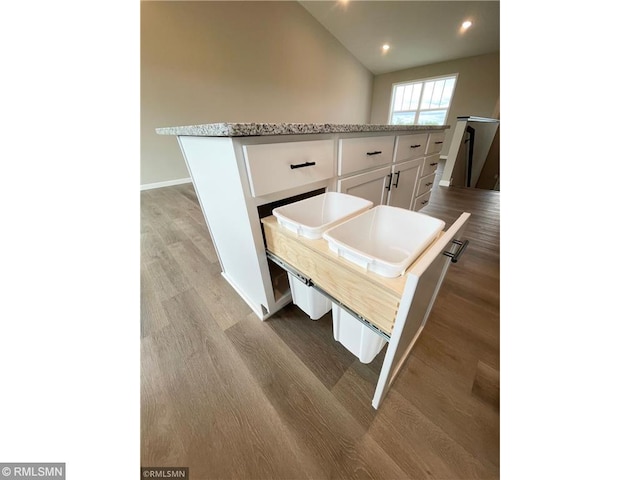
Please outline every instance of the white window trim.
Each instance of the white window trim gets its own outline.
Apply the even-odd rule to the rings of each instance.
[[[396,86],[407,85],[426,82],[429,81],[436,81],[440,79],[455,77],[455,81],[451,97],[453,101],[458,83],[458,72],[454,73],[425,78],[406,81],[398,82],[392,84],[392,93],[389,107],[388,124],[391,124],[392,118],[394,112],[393,107],[395,102]],[[448,108],[447,107],[443,125],[447,125],[449,113],[451,108],[451,103]],[[421,88],[420,97],[418,102],[418,106],[422,105],[422,96],[424,92],[424,88]],[[414,123],[421,112],[419,108],[416,111],[416,115],[414,118]],[[403,112],[402,109],[394,113]],[[413,110],[409,110],[408,112]]]

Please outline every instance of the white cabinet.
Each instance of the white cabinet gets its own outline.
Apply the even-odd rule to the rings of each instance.
[[[427,176],[432,174],[436,172],[439,162],[439,152],[438,154],[432,155],[425,158],[424,166],[420,176]]]
[[[441,150],[444,142],[445,134],[444,132],[434,132],[429,135],[429,137],[426,154],[430,155],[434,153],[439,153]]]
[[[425,162],[425,153],[430,149],[438,149],[433,131],[382,131],[377,132],[324,133],[238,136],[231,137],[178,134],[179,142],[193,181],[196,192],[219,257],[223,276],[261,319],[266,319],[291,301],[285,273],[267,261],[261,219],[270,214],[274,206],[298,200],[305,196],[336,190],[369,200],[375,205],[387,204],[409,209],[416,207],[417,196],[423,201],[428,197],[418,195],[417,181],[430,171]]]
[[[392,179],[391,186],[388,192],[388,197],[387,204],[393,206],[410,209],[413,203],[415,187],[424,160],[422,158],[399,164],[394,164],[392,168]]]
[[[434,184],[435,180],[435,173],[431,174],[420,178],[418,183],[416,186],[416,197],[420,196],[426,193],[431,190]]]
[[[377,136],[375,137],[346,138],[338,140],[338,175],[341,176],[391,163],[393,156],[395,136]]]
[[[374,170],[343,178],[338,180],[337,187],[338,192],[344,193],[360,197],[373,202],[374,206],[386,204],[387,200],[387,193],[390,187],[392,175],[388,166]]]
[[[388,142],[388,137],[373,137],[360,139],[345,139],[340,151],[337,188],[339,192],[352,194],[368,199],[376,205],[384,204],[409,209],[413,209],[415,202],[417,181],[423,174],[425,168],[425,160],[424,153],[434,141],[430,141],[430,135],[425,133],[408,135],[398,135],[395,140],[392,158],[386,158],[386,162],[384,167],[371,170],[372,165],[380,167],[380,162],[383,158],[379,157],[375,164],[362,161],[362,153],[365,149],[371,153],[379,151],[370,147],[377,145],[382,149],[382,140]],[[359,141],[350,143],[354,140]]]
[[[429,201],[433,187],[435,183],[435,173],[439,163],[440,153],[444,139],[444,133],[438,132],[429,134],[426,150],[427,157],[425,158],[417,183],[415,191],[415,197],[410,208],[416,211],[420,210],[426,207]]]
[[[203,135],[200,127],[175,127],[188,132],[176,134],[185,159],[226,280],[262,320],[267,318],[292,301],[286,264],[278,263],[271,250],[267,259],[266,234],[262,222],[272,218],[273,208],[324,192],[336,190],[369,200],[376,205],[385,204],[414,209],[428,201],[443,135],[427,127],[420,134],[416,128],[389,132],[388,126],[374,132],[333,132],[329,125],[317,132],[317,125],[309,126],[313,133],[299,133],[297,124],[291,124],[294,134],[248,133],[237,136],[216,135],[218,125],[211,124],[215,134]],[[395,284],[374,285],[366,302],[352,294],[352,286],[363,279],[362,272],[345,273],[340,262],[325,270],[327,258],[324,254],[312,262],[303,250],[298,266],[299,270],[319,267],[314,271],[327,273],[324,278],[337,282],[333,291],[347,294],[342,306],[355,312],[366,303],[372,321],[382,315],[389,325],[384,336],[389,343],[372,403],[377,409],[424,326],[451,257],[458,257],[464,250],[464,244],[452,242],[461,233],[469,215],[465,213],[435,242]],[[239,124],[241,129],[264,128],[259,124]],[[292,256],[299,250],[289,243]],[[282,125],[266,125],[265,129],[278,128]],[[321,282],[314,286],[324,288]]]
[[[257,197],[324,180],[334,176],[334,169],[333,140],[322,140],[253,145],[243,145],[244,154],[252,196]]]
[[[368,200],[377,205],[390,205],[410,209],[414,198],[415,185],[419,175],[423,159],[417,159],[411,161],[357,174],[344,178],[340,178],[337,183],[338,192],[354,195]]]
[[[422,133],[422,134],[398,136],[395,152],[394,159],[395,162],[400,162],[420,156],[424,156],[427,146],[427,139],[430,137],[426,134]]]

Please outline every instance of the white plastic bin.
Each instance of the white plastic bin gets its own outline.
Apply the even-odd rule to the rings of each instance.
[[[370,209],[374,204],[365,199],[351,195],[335,192],[325,192],[325,193],[279,207],[273,210],[273,214],[280,225],[300,236],[311,239],[320,239],[325,230],[353,216]],[[311,287],[307,286],[295,276],[288,274],[293,303],[303,310],[311,319],[316,320],[331,310],[331,302],[324,296]]]
[[[326,297],[313,288],[306,285],[296,277],[288,272],[288,276],[293,303],[306,313],[313,320],[317,320],[330,311],[332,307],[332,302]]]
[[[367,364],[371,362],[382,349],[387,341],[382,337],[363,324],[348,312],[335,303],[332,303],[333,331],[334,339],[339,342],[352,353],[359,358],[360,362]]]
[[[351,195],[335,192],[328,192],[279,207],[273,210],[273,214],[277,219],[279,224],[301,236],[311,239],[319,239],[326,230],[348,218],[370,209],[374,204],[365,199]]]
[[[444,228],[445,224],[442,220],[402,208],[379,205],[324,232],[323,238],[327,240],[331,250],[351,262],[383,277],[392,278],[402,275],[411,264],[437,237]]]

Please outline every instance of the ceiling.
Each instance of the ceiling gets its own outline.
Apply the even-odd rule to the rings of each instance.
[[[351,52],[360,62],[374,74],[379,74],[466,57],[500,51],[500,6],[498,1],[373,1],[341,0],[337,1],[298,1],[301,5]],[[461,23],[466,20],[470,20],[474,23],[466,32],[461,33]],[[386,42],[390,47],[386,54],[381,48]]]

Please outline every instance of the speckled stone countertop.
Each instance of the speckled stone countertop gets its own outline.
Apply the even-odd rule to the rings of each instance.
[[[302,123],[214,123],[210,124],[156,128],[156,133],[163,135],[230,137],[276,135],[314,134],[329,133],[385,132],[406,131],[419,131],[439,130],[450,128],[449,126],[407,125],[363,124],[324,124]]]

